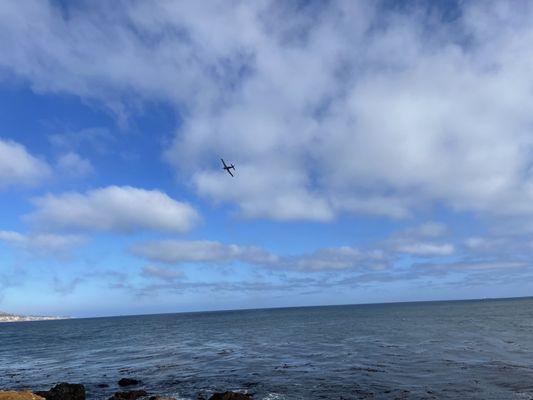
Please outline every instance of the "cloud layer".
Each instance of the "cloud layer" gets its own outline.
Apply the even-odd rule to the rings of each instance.
[[[317,272],[352,270],[377,270],[386,268],[391,260],[380,250],[366,251],[347,246],[321,249],[309,254],[290,256],[283,256],[269,252],[259,247],[228,244],[212,241],[165,240],[140,243],[133,246],[130,250],[132,254],[154,262],[174,264],[196,263],[214,265],[232,264],[238,262],[282,271]]]
[[[6,77],[14,75],[29,82],[35,91],[71,93],[103,102],[123,119],[144,100],[162,100],[173,104],[184,121],[164,155],[181,179],[186,176],[200,196],[233,204],[243,215],[281,220],[302,219],[328,221],[343,213],[377,214],[399,219],[439,203],[453,209],[490,215],[533,216],[533,202],[531,113],[527,105],[533,102],[530,48],[533,31],[530,24],[533,8],[528,2],[509,4],[478,2],[452,3],[445,10],[431,2],[384,9],[381,2],[309,2],[300,7],[291,2],[212,2],[208,8],[192,2],[122,3],[119,8],[103,2],[88,9],[81,5],[70,5],[68,14],[54,3],[37,1],[30,3],[11,2],[0,5],[0,43],[5,52],[0,63]],[[236,163],[239,177],[220,181],[217,161],[221,155]]]
[[[27,252],[41,256],[62,256],[66,255],[74,248],[84,244],[86,240],[84,237],[77,235],[61,235],[49,233],[37,233],[25,235],[14,231],[0,231],[0,242],[3,242]]]

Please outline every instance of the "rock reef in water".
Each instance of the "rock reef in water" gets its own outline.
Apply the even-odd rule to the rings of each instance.
[[[118,385],[122,387],[124,386],[128,386],[137,385],[141,383],[141,381],[136,379],[128,378],[123,378],[118,381]]]
[[[148,395],[147,391],[141,390],[134,390],[136,391],[119,392],[115,393],[112,397],[109,398],[109,400],[135,400],[141,397],[144,397]]]
[[[48,391],[37,391],[34,393],[27,391],[0,391],[0,400],[86,400],[85,386],[81,384],[60,383],[56,385]],[[212,394],[209,400],[252,400],[252,395],[243,393],[227,391],[225,392],[219,392]],[[148,397],[148,393],[143,390],[134,390],[132,391],[117,392],[107,400],[135,400]],[[154,395],[147,400],[175,400],[175,398],[171,397]],[[203,399],[204,397],[197,397]],[[135,382],[140,383],[140,381]]]
[[[53,388],[47,391],[40,391],[35,393],[42,397],[43,397],[47,400],[86,400],[85,388],[83,384],[71,384],[63,382],[54,386]]]

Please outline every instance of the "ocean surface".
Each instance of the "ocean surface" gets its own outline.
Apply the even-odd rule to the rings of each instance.
[[[257,399],[533,399],[533,299],[519,299],[314,307],[119,317],[0,324],[0,388],[44,390],[61,381],[86,384],[89,399],[105,399],[120,388],[115,384],[121,377],[133,377],[144,381],[140,387],[153,394],[171,395],[180,399],[197,399],[198,393],[208,397],[213,391],[234,390],[252,392]],[[101,383],[108,383],[110,388],[98,388]]]

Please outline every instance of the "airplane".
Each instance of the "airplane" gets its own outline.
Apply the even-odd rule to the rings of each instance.
[[[231,166],[226,165],[226,164],[222,158],[221,160],[223,164],[223,169],[227,171],[232,177],[234,176],[230,170],[231,169],[233,169],[235,172],[235,168],[233,164],[229,165]]]

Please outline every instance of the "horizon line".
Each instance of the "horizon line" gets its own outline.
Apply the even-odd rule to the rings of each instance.
[[[72,316],[65,317],[65,319],[84,319],[107,318],[132,317],[165,315],[184,314],[217,313],[247,311],[274,310],[301,308],[337,307],[348,306],[367,306],[376,305],[399,304],[424,303],[453,302],[482,301],[491,301],[514,300],[533,298],[533,294],[526,296],[498,297],[466,298],[464,299],[447,299],[425,300],[392,301],[386,302],[351,303],[328,304],[312,305],[289,306],[269,307],[247,308],[219,309],[212,309],[192,311],[166,312],[157,313],[125,314],[111,315],[89,316],[80,317]],[[41,321],[29,321],[32,322],[43,322]]]

